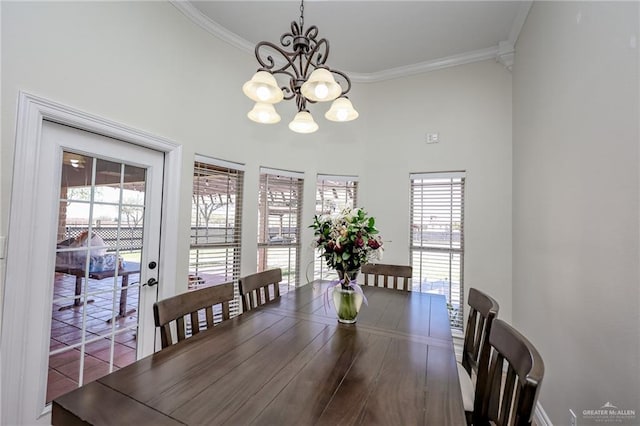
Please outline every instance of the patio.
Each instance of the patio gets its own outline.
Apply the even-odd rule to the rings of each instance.
[[[128,288],[127,311],[137,310],[130,315],[110,322],[119,301],[120,292],[116,291],[115,306],[114,304],[113,279],[96,280],[90,279],[88,285],[91,303],[69,307],[69,298],[73,297],[75,288],[75,276],[56,273],[54,280],[54,301],[52,308],[51,330],[47,393],[47,402],[79,386],[81,361],[84,363],[82,370],[83,375],[82,382],[87,383],[136,361],[136,333],[138,298],[138,286]],[[84,320],[86,328],[84,351],[84,361],[82,361],[82,324]],[[138,274],[131,276],[131,282],[138,282]]]

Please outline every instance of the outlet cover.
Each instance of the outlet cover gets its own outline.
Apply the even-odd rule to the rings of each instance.
[[[438,143],[439,141],[439,133],[427,133],[426,136],[426,143],[431,144]]]

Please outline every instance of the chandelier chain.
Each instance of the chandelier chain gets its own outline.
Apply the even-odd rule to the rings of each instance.
[[[301,33],[304,27],[304,0],[301,0],[300,11],[300,25]]]

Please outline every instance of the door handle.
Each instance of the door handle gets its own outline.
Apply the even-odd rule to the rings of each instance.
[[[151,278],[143,285],[146,285],[150,287],[152,287],[158,284],[158,281],[156,279],[152,278]]]

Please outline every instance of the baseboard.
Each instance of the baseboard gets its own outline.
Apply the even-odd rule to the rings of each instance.
[[[539,401],[538,401],[536,405],[536,408],[534,414],[534,420],[536,425],[539,426],[553,426],[553,425],[551,421],[547,415]]]

